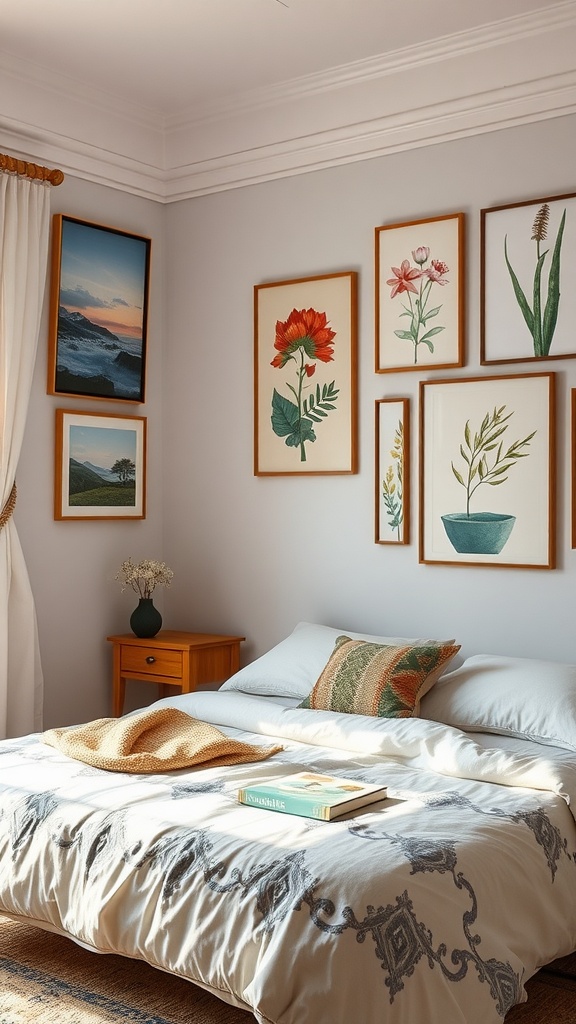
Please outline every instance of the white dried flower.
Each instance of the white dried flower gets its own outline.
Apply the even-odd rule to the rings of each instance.
[[[174,575],[173,571],[163,562],[147,559],[135,564],[130,557],[123,562],[120,569],[114,578],[122,581],[121,591],[131,588],[143,598],[150,598],[156,586],[169,586]]]

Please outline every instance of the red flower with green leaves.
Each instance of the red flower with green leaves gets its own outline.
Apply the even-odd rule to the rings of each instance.
[[[334,349],[331,343],[335,336],[335,332],[328,328],[326,314],[318,312],[311,308],[300,310],[293,309],[286,321],[276,321],[276,336],[274,347],[279,351],[270,364],[276,367],[283,367],[289,358],[295,358],[295,353],[300,349],[309,359],[313,358],[328,362],[333,359]]]
[[[326,313],[310,309],[293,309],[286,321],[277,320],[274,346],[277,351],[270,365],[283,370],[292,359],[296,364],[297,382],[295,387],[287,381],[287,386],[296,401],[286,398],[274,388],[272,400],[272,429],[277,436],[284,437],[286,446],[300,448],[300,461],[306,461],[305,443],[317,440],[312,423],[319,423],[334,409],[339,390],[335,386],[335,381],[323,385],[317,384],[315,389],[305,394],[309,386],[305,381],[314,375],[317,365],[310,360],[318,360],[327,363],[333,360],[335,331],[329,327]]]

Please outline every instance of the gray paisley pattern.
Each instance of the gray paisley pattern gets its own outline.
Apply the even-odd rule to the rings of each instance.
[[[32,741],[0,749],[0,783],[0,910],[51,923],[90,944],[142,958],[217,990],[223,978],[240,1001],[250,986],[262,987],[248,999],[262,1020],[295,1024],[306,1018],[322,1024],[350,1024],[354,1003],[340,1011],[340,976],[350,987],[349,962],[366,993],[360,1018],[364,1024],[425,1024],[413,1011],[420,995],[459,1009],[453,1019],[481,1024],[501,1019],[521,999],[530,959],[516,937],[513,913],[503,941],[499,927],[500,898],[507,914],[525,888],[521,875],[526,864],[537,880],[538,898],[527,919],[546,922],[574,904],[569,887],[576,888],[576,834],[566,805],[551,791],[488,785],[444,772],[423,771],[389,758],[385,767],[390,799],[385,807],[330,823],[238,807],[236,790],[253,769],[222,769],[127,777],[74,763]],[[353,755],[300,742],[275,760],[275,771],[314,769],[369,782],[382,780],[382,760],[357,747]],[[287,1008],[296,992],[289,971],[278,1001],[264,1006],[288,962],[304,987],[311,962],[316,970],[326,969],[326,989],[317,993],[314,1011]],[[482,856],[501,835],[507,851],[494,875]],[[123,927],[125,905],[131,926]],[[236,957],[237,974],[229,973]]]
[[[172,828],[164,838],[145,851],[140,843],[126,846],[125,811],[116,811],[91,818],[71,833],[57,823],[66,806],[51,790],[24,798],[14,807],[8,825],[13,861],[51,819],[50,841],[63,853],[78,848],[82,860],[85,885],[104,861],[123,860],[136,872],[156,865],[162,877],[161,898],[165,906],[199,874],[208,888],[222,894],[238,891],[244,899],[252,899],[264,930],[269,933],[288,915],[307,909],[311,920],[318,929],[335,938],[352,929],[358,943],[367,944],[379,960],[390,1002],[399,994],[423,957],[431,970],[438,969],[449,982],[460,982],[472,966],[488,988],[502,1018],[519,999],[522,980],[509,964],[482,958],[479,949],[482,939],[476,928],[480,910],[473,885],[458,869],[457,839],[441,843],[429,834],[408,836],[388,831],[376,825],[353,822],[347,831],[359,841],[382,842],[394,845],[410,865],[410,875],[434,873],[451,876],[455,887],[467,900],[462,912],[462,947],[450,948],[417,916],[408,888],[397,894],[393,903],[367,905],[364,912],[350,906],[339,906],[329,894],[319,892],[319,880],[306,868],[306,850],[297,850],[264,864],[259,864],[246,874],[238,868],[228,871],[208,833],[202,829]],[[531,830],[554,877],[559,857],[568,854],[566,842],[541,808],[509,816]],[[464,807],[477,813],[502,815],[500,810],[486,812],[459,796],[443,794],[433,796],[427,804],[430,810],[449,804],[455,810]],[[172,786],[172,798],[180,800],[223,788],[221,783],[200,785],[186,784]]]

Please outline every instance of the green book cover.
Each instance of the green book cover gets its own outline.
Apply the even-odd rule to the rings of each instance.
[[[274,781],[252,785],[238,790],[238,801],[249,806],[324,820],[329,820],[369,804],[386,798],[387,787],[379,784],[366,784],[356,780],[309,772],[299,772],[280,777]]]

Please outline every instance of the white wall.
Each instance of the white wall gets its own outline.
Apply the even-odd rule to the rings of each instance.
[[[576,119],[566,117],[184,202],[167,208],[167,352],[164,383],[165,557],[177,573],[168,599],[172,626],[246,634],[244,658],[249,660],[286,635],[300,619],[363,631],[406,635],[455,636],[466,653],[495,652],[576,661],[572,624],[576,555],[570,548],[568,409],[569,388],[576,386],[576,361],[568,359],[543,364],[558,373],[558,568],[554,571],[418,564],[418,373],[376,374],[374,370],[374,227],[462,210],[467,214],[467,366],[447,373],[459,377],[536,370],[536,363],[479,367],[480,208],[573,191]],[[253,473],[253,284],[345,270],[359,271],[359,346],[360,472],[352,476],[254,478]],[[404,548],[374,544],[374,400],[388,395],[412,398],[412,544]],[[447,376],[437,371],[422,376]]]
[[[260,654],[304,619],[362,631],[456,637],[467,653],[486,651],[576,661],[572,622],[576,576],[576,553],[570,550],[568,396],[576,381],[575,359],[544,363],[558,373],[558,568],[553,571],[419,565],[417,543],[418,373],[374,374],[374,227],[461,210],[468,215],[468,364],[451,375],[465,377],[495,371],[479,365],[479,212],[482,207],[574,191],[575,117],[565,117],[164,206],[71,177],[52,193],[52,209],[153,237],[147,400],[143,407],[46,396],[47,318],[45,314],[26,436],[18,473],[19,496],[16,517],[36,600],[45,683],[45,726],[67,724],[109,714],[111,653],[106,634],[127,631],[134,595],[121,593],[113,575],[124,557],[164,557],[176,572],[172,589],[156,592],[166,627],[245,634],[244,661]],[[253,284],[343,270],[359,272],[359,474],[351,476],[255,478],[253,472]],[[62,523],[52,519],[55,407],[134,412],[148,417],[148,516],[144,522]],[[412,398],[412,544],[405,548],[374,544],[374,400],[387,395]],[[156,690],[132,684],[127,705],[135,707],[156,696]],[[511,367],[534,371],[534,362]]]
[[[162,547],[163,474],[162,469],[162,386],[164,331],[163,304],[165,257],[163,235],[163,208],[155,203],[67,176],[64,183],[51,191],[51,213],[62,213],[152,237],[149,349],[146,398],[145,405],[50,396],[46,394],[47,368],[48,298],[47,292],[26,434],[17,475],[18,497],[15,519],[26,558],[36,605],[45,686],[44,723],[46,727],[83,721],[110,714],[111,645],[104,639],[111,633],[129,631],[128,619],[137,599],[132,592],[122,594],[114,576],[124,558],[161,557]],[[63,408],[147,416],[148,426],[148,495],[146,521],[58,522],[53,520],[54,409]],[[158,605],[162,611],[162,593]]]

